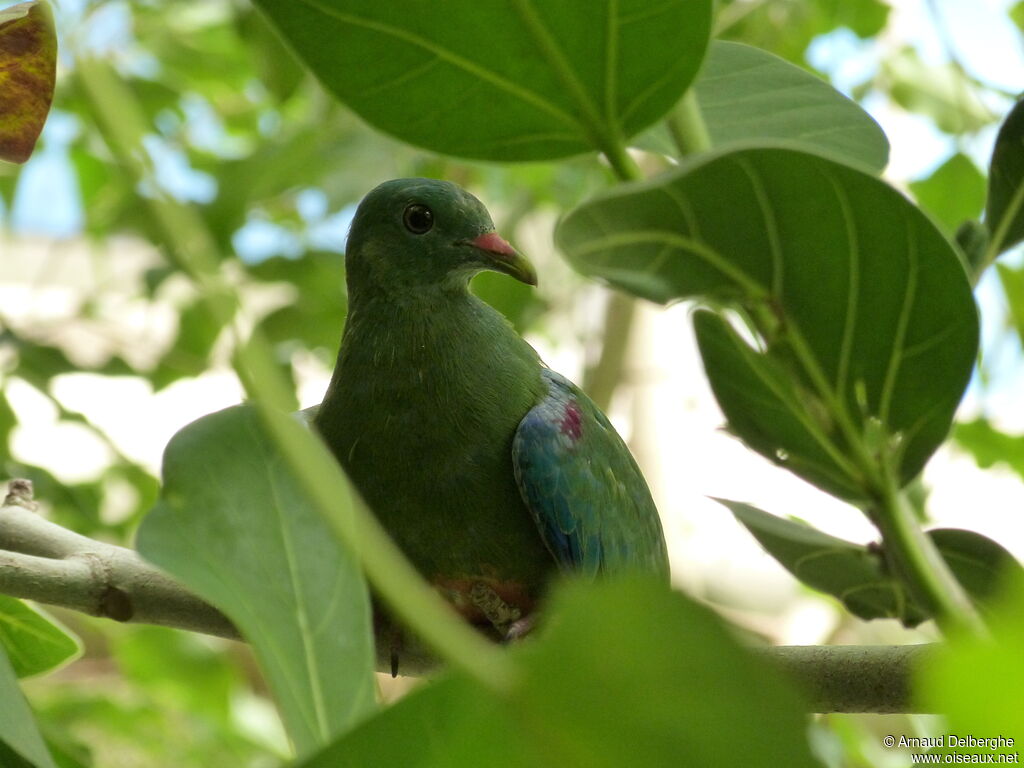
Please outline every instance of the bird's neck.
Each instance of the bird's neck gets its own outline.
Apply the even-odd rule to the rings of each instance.
[[[472,337],[479,332],[492,332],[508,325],[503,317],[486,304],[470,294],[466,286],[447,287],[432,286],[411,291],[352,291],[335,377],[340,374],[343,363],[355,357],[372,356],[375,368],[392,361],[399,366],[425,360],[434,361],[445,358],[453,346],[460,347],[472,343]]]
[[[395,294],[361,291],[352,296],[338,360],[323,406],[330,409],[339,405],[336,401],[369,398],[370,381],[377,390],[373,396],[385,397],[385,389],[393,396],[411,397],[417,400],[445,400],[463,394],[474,397],[508,382],[498,382],[489,374],[497,366],[510,377],[539,378],[539,360],[535,352],[510,326],[504,317],[465,289],[454,290],[439,287]]]

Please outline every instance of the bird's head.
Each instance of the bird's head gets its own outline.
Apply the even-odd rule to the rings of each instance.
[[[346,265],[350,286],[374,285],[381,288],[400,289],[436,286],[464,287],[472,275],[482,270],[493,270],[507,274],[527,284],[536,285],[536,274],[532,264],[497,234],[488,211],[477,198],[453,183],[425,178],[390,180],[376,187],[361,202],[353,219],[346,250]]]

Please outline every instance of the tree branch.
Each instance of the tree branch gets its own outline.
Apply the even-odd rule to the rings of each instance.
[[[0,510],[0,593],[123,622],[153,624],[240,640],[240,635],[225,615],[140,558],[135,551],[84,537],[37,516],[30,481],[13,480]],[[804,690],[813,712],[915,712],[911,691],[912,675],[929,659],[933,645],[902,646],[786,646],[753,649],[772,664]],[[426,650],[412,638],[407,638],[402,651],[402,670],[407,674],[422,674],[436,665]],[[389,638],[378,638],[378,670],[390,669]]]
[[[600,356],[584,373],[583,389],[598,407],[607,412],[613,396],[622,378],[636,312],[636,299],[613,290],[609,296],[605,315]]]
[[[232,624],[220,611],[186,590],[159,570],[144,561],[132,550],[90,539],[45,520],[34,512],[31,483],[26,480],[13,480],[0,511],[0,593],[19,598],[28,599],[118,621],[162,625],[239,640],[239,634]]]
[[[939,644],[927,643],[911,645],[778,646],[754,649],[756,654],[767,660],[804,692],[809,702],[809,711],[821,713],[864,713],[921,713],[925,711],[913,700],[912,687],[914,674],[928,664]]]

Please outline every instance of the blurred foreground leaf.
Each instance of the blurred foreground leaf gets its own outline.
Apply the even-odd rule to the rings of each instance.
[[[38,0],[33,0],[0,10],[0,159],[18,163],[25,162],[30,156],[48,115],[53,96],[56,70],[57,43],[52,14],[48,5]]]
[[[229,615],[252,646],[277,701],[287,729],[301,755],[327,744],[373,708],[375,697],[369,599],[361,572],[296,484],[253,408],[239,405],[204,417],[177,432],[165,451],[163,470],[164,486],[160,502],[142,523],[138,538],[138,551]]]
[[[816,766],[806,744],[806,720],[800,700],[775,672],[747,654],[713,613],[658,584],[639,580],[564,584],[555,595],[541,635],[515,651],[520,683],[508,697],[496,696],[458,675],[425,685],[307,762],[302,768],[335,768],[376,765],[519,768],[529,766],[573,765],[615,768],[626,765],[661,766],[698,765],[707,768],[759,765]]]
[[[985,758],[972,760],[971,755],[990,756],[992,762],[1018,762],[1024,739],[1024,708],[1019,705],[1024,686],[1024,609],[1024,579],[1019,574],[1006,582],[998,608],[988,621],[993,637],[952,636],[926,669],[922,669],[914,688],[925,710],[945,714],[948,728],[942,733],[978,739],[1005,738],[1001,745],[947,745],[938,752],[958,754],[962,759],[957,762],[985,762]],[[1000,759],[998,755],[1009,755],[1010,759]],[[1008,738],[1013,740],[1009,746],[1004,740]]]

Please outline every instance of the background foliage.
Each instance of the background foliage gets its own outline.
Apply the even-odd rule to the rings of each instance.
[[[513,30],[525,15],[483,11],[406,21],[403,56],[366,56],[382,43],[372,24],[378,3],[359,4],[360,26],[317,3],[259,3],[295,44],[293,55],[258,12],[245,3],[176,0],[169,2],[88,2],[57,5],[62,57],[53,114],[36,158],[27,166],[0,165],[0,196],[7,219],[41,202],[30,175],[48,171],[72,184],[64,234],[84,239],[93,259],[70,312],[24,318],[0,309],[4,378],[0,398],[0,459],[5,477],[30,477],[53,519],[89,536],[127,543],[157,497],[156,477],[72,405],[61,377],[88,371],[105,383],[135,376],[157,393],[225,364],[232,320],[263,332],[281,372],[298,385],[310,367],[331,365],[344,315],[342,236],[353,204],[377,181],[396,176],[440,176],[468,185],[490,204],[502,232],[549,231],[549,222],[633,171],[616,147],[667,111],[699,66],[707,29],[671,2],[635,19],[644,54],[618,62],[614,81],[606,75],[616,52],[579,46],[545,61],[514,49],[517,34],[499,35],[482,48],[480,29]],[[528,681],[514,709],[463,673],[413,695],[403,705],[353,731],[334,757],[314,758],[309,766],[418,758],[422,764],[470,764],[495,751],[493,729],[528,712],[498,754],[522,749],[527,765],[552,756],[594,764],[621,764],[621,736],[656,723],[671,726],[676,742],[650,742],[652,760],[675,757],[703,738],[705,765],[749,764],[750,755],[786,754],[789,764],[812,763],[789,692],[764,684],[765,703],[751,700],[745,680],[759,675],[703,610],[639,584],[601,594],[564,596],[564,622],[543,647],[519,652]],[[82,641],[82,657],[53,675],[27,680],[25,689],[59,765],[276,765],[290,753],[266,690],[282,696],[262,650],[154,628],[128,627],[61,615]],[[750,163],[852,163],[865,170],[834,166],[860,188],[859,201],[884,188],[885,207],[914,222],[949,269],[953,248],[935,235],[922,214],[871,177],[885,165],[885,139],[851,103],[840,101],[809,73],[808,45],[841,27],[866,40],[885,33],[889,9],[884,2],[774,1],[718,3],[713,29],[722,39],[758,45],[775,56],[715,40],[694,84],[714,146],[765,138],[799,139],[828,158],[780,160],[787,150],[751,150]],[[907,48],[879,62],[852,91],[863,98],[885,98],[965,142],[1010,110],[1007,97],[952,63],[938,69]],[[1016,112],[995,151],[1008,157],[988,178],[959,150],[909,190],[949,237],[988,206],[988,219],[999,221],[1018,188]],[[70,480],[14,451],[18,416],[11,403],[26,386],[64,421],[79,426],[105,461],[90,475]],[[565,270],[563,285],[541,296],[492,274],[475,281],[476,290],[526,332],[556,336],[565,328],[563,303],[586,284]],[[815,721],[818,760],[833,765],[880,765],[878,733],[927,732],[938,724],[831,716]],[[849,559],[870,572],[852,584],[806,582],[836,595],[858,616],[897,616],[914,625],[928,612],[897,594],[863,549],[811,540],[807,546]],[[986,466],[1004,463],[1021,473],[1021,442],[984,415],[956,428],[953,439]],[[720,303],[736,299],[732,285],[680,289],[673,281],[631,283],[578,257],[571,217],[560,231],[560,242],[579,267],[659,301],[697,294]],[[973,358],[972,327],[960,325],[966,341],[948,346],[962,359],[937,361],[955,372],[926,447],[903,454],[909,477],[940,439]],[[849,498],[865,490],[807,449],[805,434],[783,445],[787,460],[810,479]],[[1024,340],[1024,272],[1011,260],[998,267],[1007,312],[995,323]],[[532,9],[534,21],[560,41],[585,40],[598,15]],[[711,160],[704,179],[679,172],[672,183],[699,201],[740,181]],[[187,278],[198,254],[239,293],[241,302],[202,295]],[[598,703],[610,686],[635,692],[612,710],[597,706],[568,715],[557,690],[594,691],[584,698]],[[955,655],[929,694],[943,706],[956,686],[970,686]],[[1015,678],[1016,658],[971,646],[966,658]],[[543,160],[592,148],[606,151],[607,165],[591,154],[560,161],[502,165],[452,159],[435,151],[489,160]],[[575,217],[629,217],[613,191]],[[651,646],[643,649],[593,617],[611,610]],[[672,147],[672,125],[647,130],[633,142],[648,149]],[[778,525],[747,509],[745,523],[765,545]],[[479,76],[489,45],[500,45],[501,82]],[[631,681],[616,680],[610,658],[644,661]],[[571,330],[583,346],[601,349],[600,329],[593,323]],[[984,704],[954,714],[987,736]],[[447,721],[456,733],[476,733],[452,753],[437,724]],[[758,448],[758,424],[744,428],[718,392],[734,429]],[[352,40],[353,61],[341,68],[330,40]],[[669,75],[631,101],[618,97],[650,79],[652,71]],[[309,753],[341,724],[306,742],[289,729],[299,753]],[[731,333],[705,315],[705,346]],[[27,627],[32,619],[0,606],[9,627]],[[602,712],[636,709],[632,719],[605,723]],[[657,605],[661,622],[634,613],[640,604]],[[542,100],[524,98],[519,82],[536,83]],[[931,315],[925,333],[941,333],[950,323]],[[997,237],[1007,246],[1021,239],[1014,224]],[[417,40],[438,39],[435,64]],[[920,393],[910,392],[895,407],[912,411]],[[401,118],[414,106],[424,120],[409,127]],[[729,723],[687,734],[693,721]],[[355,692],[349,702],[369,701],[368,680]],[[768,107],[774,122],[741,119]],[[400,133],[403,140],[434,145],[426,152],[387,136]],[[646,171],[660,170],[665,161],[641,156]],[[720,690],[720,711],[700,691]],[[818,135],[813,120],[843,129]],[[761,443],[777,459],[777,434]],[[950,545],[959,555],[986,544]],[[487,119],[498,107],[514,121]],[[417,89],[417,76],[441,86]],[[753,224],[743,236],[768,237]],[[875,220],[871,201],[858,216]],[[320,67],[322,85],[303,66]],[[965,254],[985,258],[985,243]],[[347,723],[359,715],[330,710]],[[24,756],[40,748],[14,744]],[[65,645],[51,660],[74,653]]]

